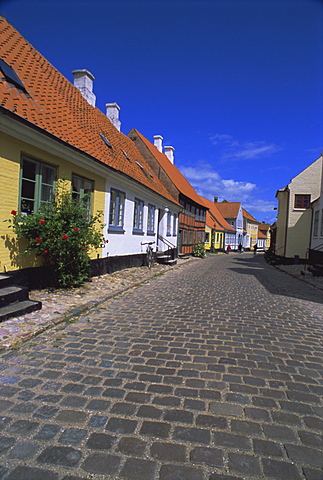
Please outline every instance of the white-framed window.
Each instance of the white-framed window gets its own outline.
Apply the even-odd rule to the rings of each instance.
[[[20,198],[19,203],[21,212],[28,214],[38,212],[42,204],[50,203],[52,201],[54,193],[56,176],[56,168],[45,163],[26,157],[22,157],[21,165],[20,186]]]
[[[93,181],[77,175],[73,174],[72,177],[72,198],[78,201],[83,202],[89,212],[91,211],[92,203],[93,189],[94,191],[93,185]]]
[[[156,208],[154,205],[150,204],[148,204],[148,208],[147,225],[147,233],[150,234],[154,234],[155,232],[155,214]]]
[[[124,219],[125,197],[125,193],[115,189],[111,189],[110,203],[109,222],[109,230],[119,231],[123,231],[124,223]]]
[[[143,217],[144,203],[142,200],[135,198],[134,207],[133,229],[133,231],[138,233],[138,232],[142,233],[143,231]]]

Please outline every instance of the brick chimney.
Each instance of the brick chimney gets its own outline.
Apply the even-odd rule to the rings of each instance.
[[[155,145],[157,149],[158,149],[161,153],[163,148],[162,145],[163,137],[159,135],[156,135],[152,138],[154,138],[154,147]]]
[[[171,146],[165,146],[164,148],[164,152],[165,154],[168,158],[171,163],[174,164],[174,154],[175,148]]]
[[[74,86],[79,89],[80,92],[90,105],[95,106],[96,101],[96,97],[92,90],[93,90],[93,85],[94,77],[88,70],[84,69],[80,69],[78,70],[73,70],[72,73],[74,77]]]
[[[120,131],[121,125],[121,123],[119,119],[119,114],[120,108],[118,104],[114,102],[112,103],[107,103],[106,106],[106,115],[114,126],[116,127],[118,131]]]

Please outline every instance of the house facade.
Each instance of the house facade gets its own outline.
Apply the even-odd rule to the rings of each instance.
[[[261,222],[258,226],[258,249],[261,250],[265,251],[269,250],[271,243],[271,225],[264,222]]]
[[[225,235],[225,248],[227,248],[229,244],[232,250],[238,250],[239,244],[243,245],[243,214],[242,207],[240,202],[229,202],[225,200],[224,201],[215,203],[217,208],[228,224],[232,227],[233,231]]]
[[[311,239],[312,215],[311,204],[319,198],[321,190],[322,166],[322,156],[321,156],[291,180],[289,184],[277,191],[276,196],[278,203],[278,214],[276,224],[275,253],[280,256],[288,258],[293,258],[298,257],[303,260],[307,257]]]
[[[244,237],[243,244],[243,248],[248,251],[252,250],[255,245],[259,248],[258,241],[258,228],[259,222],[248,212],[242,207],[243,219]]]
[[[235,231],[233,227],[228,224],[228,223],[222,215],[217,207],[218,204],[207,199],[201,196],[203,202],[208,208],[206,216],[205,239],[205,249],[209,251],[225,251],[225,246],[231,243],[232,236],[235,236]]]
[[[150,142],[139,132],[135,129],[132,129],[127,136],[132,140],[155,174],[166,187],[171,195],[181,204],[181,210],[178,217],[178,252],[184,254],[191,254],[195,245],[205,240],[205,228],[207,208],[199,196],[191,185],[174,164],[174,148],[170,146],[162,146],[163,137],[159,135],[154,136],[154,145]],[[162,246],[165,242],[165,237],[159,237],[159,242]],[[166,237],[166,244],[168,239],[167,234]]]
[[[0,164],[2,171],[0,179],[0,228],[2,241],[0,245],[0,267],[2,271],[13,272],[39,266],[39,260],[22,254],[24,247],[14,236],[3,221],[9,219],[12,209],[28,214],[39,211],[41,204],[51,200],[58,180],[63,178],[74,199],[81,200],[86,194],[89,212],[94,214],[98,211],[104,212],[104,229],[102,233],[108,241],[101,249],[92,253],[93,264],[97,264],[97,273],[103,273],[127,266],[142,265],[146,248],[142,244],[152,240],[156,251],[159,234],[168,235],[176,242],[180,206],[158,178],[130,139],[120,131],[119,108],[115,103],[107,104],[106,115],[95,107],[95,96],[93,92],[93,75],[86,70],[74,70],[74,85],[63,76],[4,19],[0,16]]]

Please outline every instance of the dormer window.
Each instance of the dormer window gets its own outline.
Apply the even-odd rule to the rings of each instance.
[[[3,75],[5,80],[10,84],[14,86],[27,94],[26,88],[24,86],[19,78],[16,73],[11,66],[10,66],[2,59],[0,59],[0,69]]]
[[[129,156],[126,151],[122,149],[123,150],[121,150],[124,155],[127,159],[127,160],[131,161],[130,157]]]

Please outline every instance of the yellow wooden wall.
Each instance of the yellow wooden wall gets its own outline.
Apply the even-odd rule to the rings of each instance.
[[[8,227],[9,223],[3,221],[12,218],[11,210],[18,210],[20,168],[21,156],[23,155],[54,166],[57,168],[57,179],[65,177],[70,184],[72,174],[77,174],[90,180],[94,181],[94,192],[92,202],[92,213],[99,211],[104,211],[105,191],[105,178],[93,173],[89,170],[79,167],[61,158],[55,156],[43,150],[23,142],[0,132],[0,272],[20,269],[39,265],[38,260],[29,255],[17,257],[18,249],[24,245],[18,245],[13,233]],[[98,251],[93,253],[93,258],[102,253]]]

